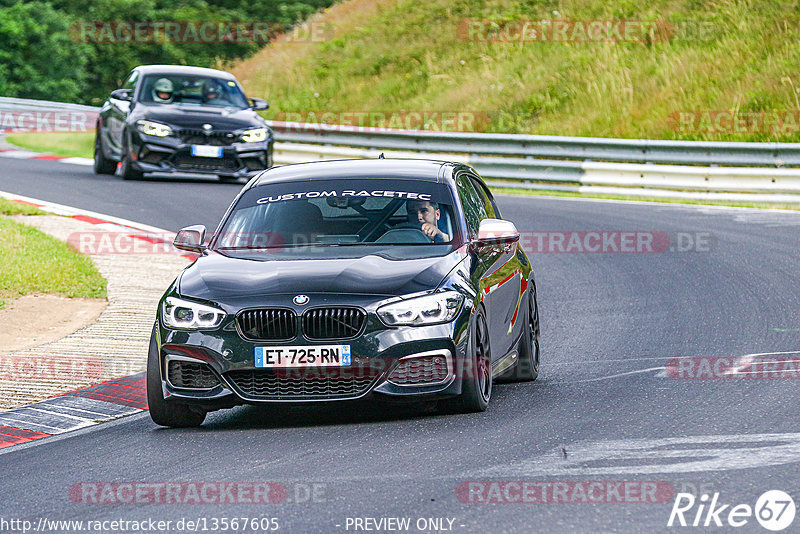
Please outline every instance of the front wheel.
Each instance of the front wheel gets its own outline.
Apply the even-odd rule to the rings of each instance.
[[[96,174],[107,175],[111,175],[115,173],[117,165],[116,161],[106,158],[104,153],[100,131],[98,126],[95,140],[94,149],[94,156],[93,169]]]
[[[126,142],[124,146],[123,145],[121,164],[121,175],[124,180],[138,180],[143,178],[143,172],[134,168],[131,160],[129,150]]]
[[[196,427],[202,424],[206,416],[206,411],[197,407],[176,403],[167,403],[163,397],[159,355],[156,337],[156,325],[151,336],[147,368],[147,395],[150,418],[157,424],[161,426],[180,428]]]
[[[476,314],[471,333],[467,351],[469,356],[460,372],[462,383],[462,392],[460,396],[440,402],[440,406],[445,412],[464,413],[482,412],[486,410],[492,394],[492,383],[491,358],[488,329],[483,311],[479,310]]]

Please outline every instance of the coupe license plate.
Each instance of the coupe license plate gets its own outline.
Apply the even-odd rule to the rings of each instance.
[[[351,366],[351,358],[350,345],[317,345],[313,346],[255,347],[255,366],[259,368],[334,367]]]
[[[194,156],[203,157],[222,158],[222,147],[213,146],[207,145],[191,145],[191,155]]]

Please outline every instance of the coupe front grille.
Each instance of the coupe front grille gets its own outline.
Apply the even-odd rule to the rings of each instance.
[[[264,369],[232,371],[225,375],[246,397],[267,399],[342,398],[357,397],[367,392],[379,373],[368,368],[299,368],[295,369]]]
[[[201,129],[182,129],[178,134],[183,143],[187,144],[219,146],[229,146],[236,142],[238,138],[234,133],[226,131],[213,131],[208,133]]]
[[[169,360],[168,365],[168,377],[170,384],[177,388],[198,389],[209,389],[219,384],[219,380],[208,365],[201,363],[190,362],[178,360]]]
[[[243,311],[237,318],[239,329],[245,338],[258,341],[267,340],[273,341],[278,340],[290,340],[296,336],[296,316],[293,310],[277,308],[264,308]]]
[[[448,376],[448,365],[447,360],[444,356],[438,355],[431,355],[420,357],[407,359],[400,362],[390,375],[389,380],[393,383],[400,385],[419,385],[432,384],[443,382]]]
[[[173,162],[176,168],[189,171],[194,170],[200,170],[215,171],[219,170],[230,171],[235,171],[241,166],[235,158],[227,156],[221,158],[201,157],[184,154],[177,154],[174,158]]]
[[[325,339],[343,339],[357,336],[361,330],[366,320],[366,313],[358,308],[342,307],[313,308],[304,313],[302,322],[304,335],[310,339],[320,340]]]

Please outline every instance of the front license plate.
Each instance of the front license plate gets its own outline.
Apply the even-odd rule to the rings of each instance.
[[[203,157],[222,158],[222,147],[213,146],[205,145],[191,145],[191,155],[194,156]]]
[[[351,358],[350,345],[317,345],[313,346],[255,347],[255,366],[259,368],[286,368],[309,367],[342,367],[351,365]]]

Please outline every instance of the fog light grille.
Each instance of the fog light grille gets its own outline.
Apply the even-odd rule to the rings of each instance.
[[[436,354],[423,356],[408,358],[401,361],[390,374],[389,381],[398,385],[422,385],[439,383],[445,381],[449,375],[448,371],[448,360],[444,355]]]
[[[377,371],[367,368],[293,368],[291,369],[266,369],[229,371],[226,376],[242,393],[249,397],[266,399],[341,398],[351,398],[363,395],[379,375]]]
[[[168,360],[168,378],[171,385],[176,388],[195,389],[208,389],[220,384],[216,376],[208,365],[202,363],[190,362],[179,360]]]

